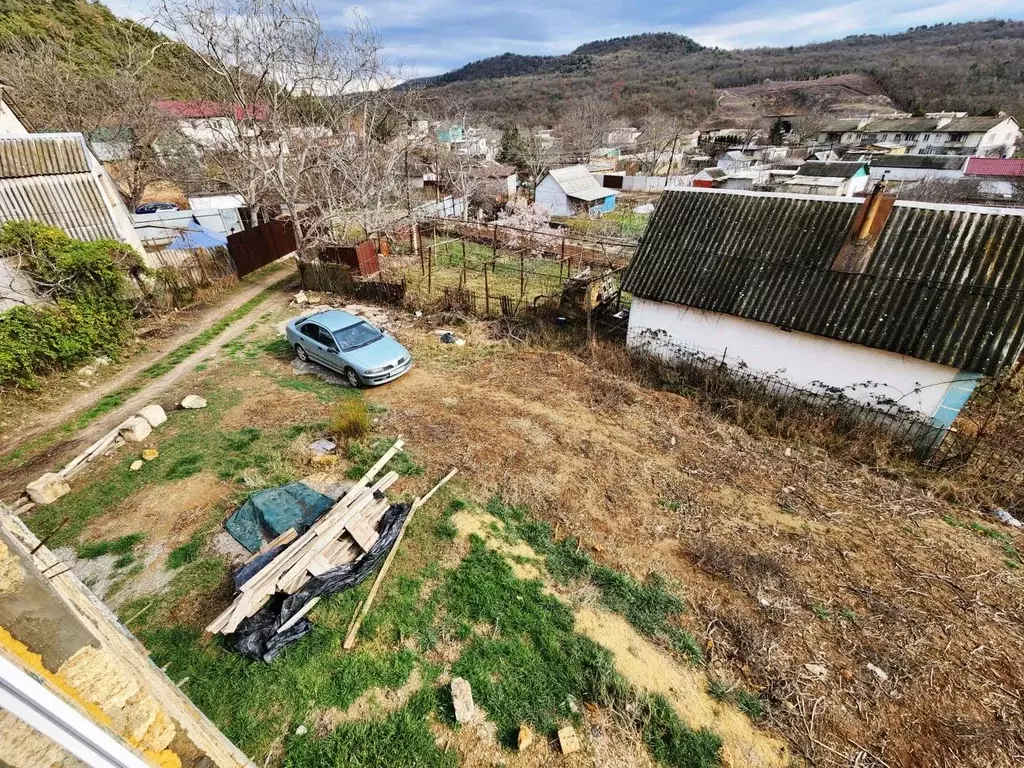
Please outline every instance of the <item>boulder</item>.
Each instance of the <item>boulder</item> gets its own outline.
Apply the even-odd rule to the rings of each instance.
[[[470,722],[473,718],[475,714],[475,707],[473,699],[471,687],[468,681],[459,677],[454,677],[451,682],[451,691],[453,702],[456,721],[462,723]]]
[[[53,502],[70,492],[70,486],[63,477],[55,473],[46,473],[26,486],[26,491],[30,499],[36,504],[45,505]]]
[[[137,414],[143,418],[153,427],[157,427],[167,421],[167,417],[162,407],[157,404],[150,404],[141,409]]]
[[[203,398],[197,395],[190,394],[181,400],[181,407],[185,409],[200,409],[207,406],[207,401]]]
[[[128,420],[120,427],[119,434],[126,442],[142,442],[152,433],[152,427],[146,419],[140,416],[135,416]]]

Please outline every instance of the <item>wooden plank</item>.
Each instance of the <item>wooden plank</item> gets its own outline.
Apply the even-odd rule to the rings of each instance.
[[[371,527],[367,519],[361,514],[356,513],[346,524],[345,528],[349,534],[364,552],[369,550],[381,536]]]
[[[421,507],[458,472],[457,467],[453,469],[429,491],[425,496],[413,503],[412,507],[401,528],[394,544],[387,556],[356,619],[350,628],[343,645],[347,651],[354,647],[360,626],[366,615],[392,562],[407,529],[416,511]]]
[[[279,627],[275,634],[279,634],[292,627],[316,605],[320,601],[321,597],[317,596],[311,599],[295,614]]]
[[[299,536],[294,528],[290,528],[269,542],[263,543],[257,552],[252,554],[246,561],[247,564],[269,551],[279,546],[290,543]]]

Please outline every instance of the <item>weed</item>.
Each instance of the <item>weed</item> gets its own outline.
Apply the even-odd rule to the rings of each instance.
[[[823,621],[828,621],[831,617],[831,612],[824,604],[816,603],[809,608],[814,613],[816,617]]]
[[[109,554],[128,555],[136,545],[145,539],[145,535],[141,533],[133,533],[111,541],[103,541],[87,543],[78,547],[76,556],[80,559],[94,559]]]
[[[184,544],[172,549],[167,558],[167,567],[173,570],[194,562],[198,559],[205,544],[205,536],[199,533],[195,533],[189,541]]]
[[[445,540],[454,540],[458,534],[458,529],[456,525],[448,519],[442,519],[435,524],[435,532],[438,537]]]
[[[114,566],[115,569],[122,569],[132,564],[136,559],[134,553],[129,552],[124,554],[115,561]]]
[[[201,372],[205,371],[208,367],[208,365],[204,363],[200,363],[202,364],[199,364],[194,367],[194,371],[198,373]]]
[[[707,686],[707,692],[710,697],[720,702],[725,702],[729,700],[730,689],[723,681],[716,679],[709,679]]]
[[[359,442],[352,442],[349,446],[347,455],[352,465],[346,473],[347,478],[358,479],[394,444],[394,440],[387,438],[374,439],[368,447]],[[422,475],[424,471],[423,467],[414,461],[407,452],[403,450],[396,454],[389,462],[386,469],[404,476],[417,476]]]
[[[845,606],[844,606],[839,609],[839,616],[842,620],[851,622],[855,622],[857,618],[856,613],[851,609]]]
[[[471,537],[471,551],[439,589],[450,617],[473,624],[486,623],[495,631],[473,636],[451,671],[467,679],[473,687],[475,700],[485,708],[498,727],[501,740],[510,746],[520,724],[527,721],[544,734],[553,734],[564,719],[571,717],[567,697],[606,704],[623,685],[615,673],[610,654],[585,637],[575,634],[573,614],[555,598],[544,593],[540,582],[518,580],[503,557],[487,549],[476,536]]]
[[[204,467],[205,457],[203,453],[188,453],[168,463],[164,475],[165,480],[174,480],[185,479],[202,471]]]
[[[766,712],[763,700],[756,696],[741,688],[736,692],[736,702],[739,709],[746,714],[753,720],[760,720],[765,716]]]
[[[291,736],[286,743],[285,768],[320,768],[325,765],[334,768],[360,768],[364,766],[415,766],[419,768],[455,768],[458,764],[457,754],[446,748],[442,750],[428,725],[428,714],[437,708],[437,691],[433,688],[426,688],[416,693],[405,707],[383,719],[345,723],[339,726],[327,737],[318,739],[311,736]]]
[[[677,513],[682,509],[682,503],[678,501],[666,499],[660,499],[657,503],[658,507],[672,512]]]
[[[953,514],[947,514],[942,516],[942,520],[952,527],[957,528],[965,528],[966,524]]]
[[[716,768],[721,765],[720,757],[721,741],[717,734],[706,729],[692,730],[680,720],[671,706],[661,695],[654,695],[643,701],[638,718],[644,742],[653,757],[661,764],[673,768]]]
[[[362,399],[355,397],[350,397],[337,402],[332,411],[330,425],[331,434],[340,442],[346,445],[352,441],[361,439],[370,433],[371,427],[369,413]]]

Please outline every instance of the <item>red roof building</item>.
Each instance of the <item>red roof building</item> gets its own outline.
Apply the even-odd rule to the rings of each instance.
[[[1023,177],[1024,177],[1024,159],[1016,158],[992,158],[970,157],[966,165],[965,174],[969,176]]]

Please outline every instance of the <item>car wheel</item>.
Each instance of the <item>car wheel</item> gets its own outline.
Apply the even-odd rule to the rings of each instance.
[[[361,382],[357,374],[354,369],[347,367],[344,372],[344,376],[351,387],[356,388],[360,387]]]
[[[306,350],[299,344],[295,344],[295,350],[296,354],[299,360],[303,362],[308,362],[309,358]]]

